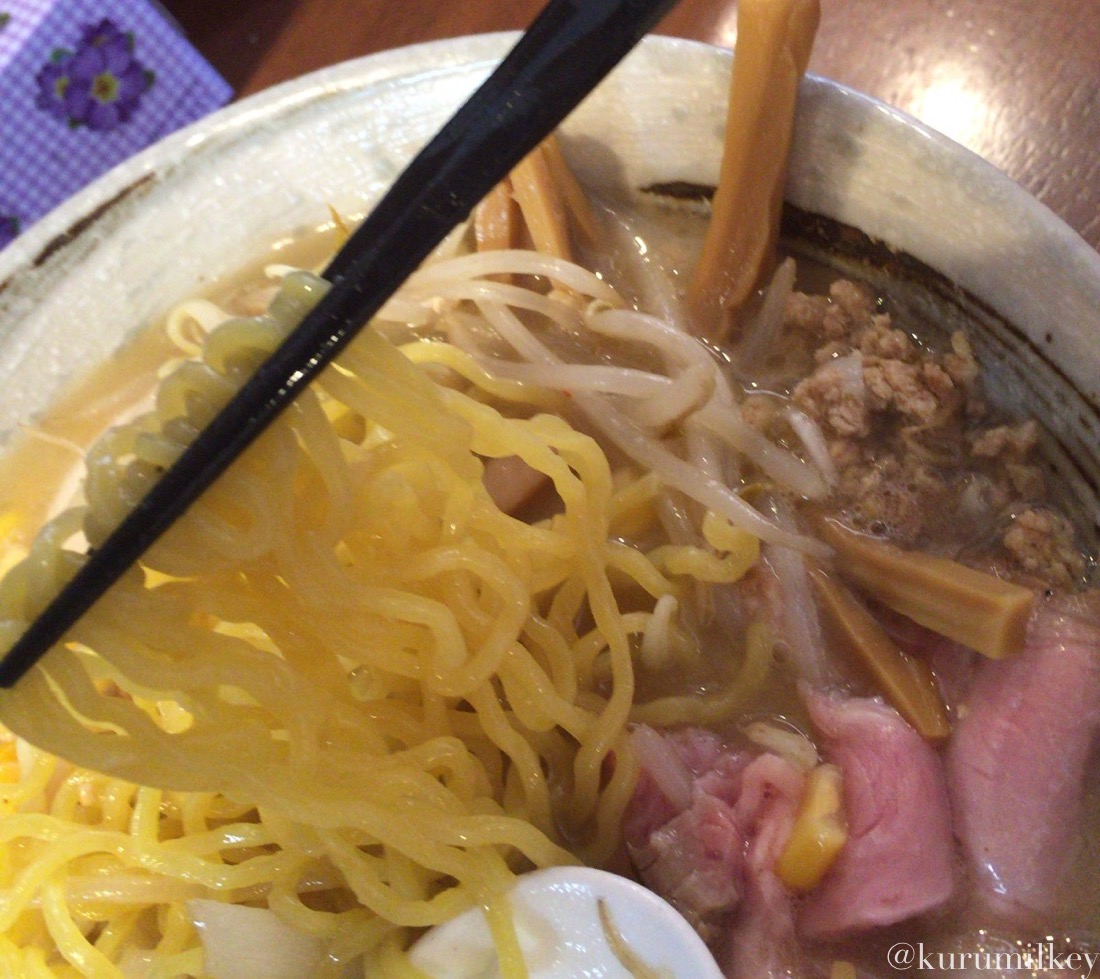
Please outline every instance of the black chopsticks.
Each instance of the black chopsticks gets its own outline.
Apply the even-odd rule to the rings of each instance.
[[[358,332],[431,251],[519,161],[537,146],[678,0],[551,0],[500,65],[412,162],[323,273],[332,285],[324,297],[169,469],[0,660],[0,686],[9,687],[25,674],[237,457]]]

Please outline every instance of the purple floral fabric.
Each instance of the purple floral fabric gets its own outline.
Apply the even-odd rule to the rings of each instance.
[[[228,85],[192,47],[163,11],[149,0],[0,0],[0,193],[0,249],[61,201],[107,170],[147,146],[226,103],[232,94]]]
[[[35,77],[38,85],[37,107],[74,127],[85,125],[94,132],[112,130],[128,121],[141,102],[143,94],[154,84],[155,74],[136,59],[134,35],[119,29],[113,21],[105,18],[96,24],[85,26],[75,51],[57,49]]]

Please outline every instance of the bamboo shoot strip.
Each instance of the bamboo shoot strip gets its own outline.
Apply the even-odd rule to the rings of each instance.
[[[574,232],[590,244],[599,239],[598,223],[583,190],[577,182],[558,146],[555,136],[551,135],[517,165],[505,179],[479,204],[474,216],[475,235],[479,251],[523,246],[524,229],[535,251],[570,261],[574,258],[572,243]]]
[[[565,204],[550,169],[542,144],[514,168],[510,176],[513,192],[536,251],[568,260],[573,260]]]
[[[1019,652],[1023,647],[1027,625],[1036,599],[1033,591],[939,556],[904,550],[892,544],[867,537],[828,519],[820,524],[824,540],[835,549],[835,563],[841,574],[875,599],[928,628],[996,660]]]
[[[737,31],[724,147],[711,221],[688,290],[688,301],[695,318],[695,329],[703,336],[719,337],[727,330],[727,312],[740,306],[762,282],[774,264],[785,177],[799,82],[807,66],[820,15],[818,0],[743,0],[738,4]]]
[[[947,737],[951,730],[945,707],[930,669],[926,663],[905,653],[896,646],[870,613],[845,586],[820,568],[814,568],[810,574],[824,616],[837,632],[848,648],[872,676],[890,704],[926,739],[937,741]]]
[[[480,202],[474,212],[473,223],[477,251],[488,251],[520,247],[520,217],[517,205],[512,195],[510,179],[505,178]]]

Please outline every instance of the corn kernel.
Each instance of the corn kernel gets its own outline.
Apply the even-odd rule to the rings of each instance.
[[[807,777],[805,792],[790,836],[776,865],[776,871],[785,885],[795,892],[808,892],[818,885],[832,865],[847,840],[847,829],[842,806],[842,772],[836,765],[822,764],[815,767]]]

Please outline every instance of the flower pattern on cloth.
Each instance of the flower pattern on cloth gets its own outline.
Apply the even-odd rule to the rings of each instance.
[[[126,159],[225,104],[233,94],[230,86],[191,44],[157,0],[0,0],[0,255],[13,255],[12,239],[21,238],[53,208]]]
[[[72,127],[86,126],[89,130],[103,132],[112,130],[128,121],[140,104],[143,94],[154,84],[155,74],[140,63],[134,55],[135,43],[133,34],[121,30],[109,19],[105,18],[95,25],[85,25],[75,52],[58,48],[36,76],[38,91],[36,105]]]

